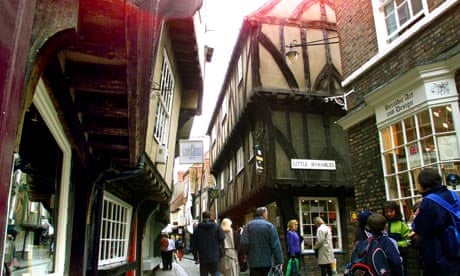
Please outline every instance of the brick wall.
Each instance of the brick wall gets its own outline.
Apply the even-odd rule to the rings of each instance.
[[[353,0],[335,0],[336,12],[336,18],[340,41],[343,76],[347,76],[360,67],[364,63],[377,53],[377,42],[374,21],[372,13],[371,1]]]
[[[385,190],[383,178],[383,170],[381,164],[379,145],[378,132],[374,117],[363,121],[349,130],[349,135],[350,149],[352,168],[355,186],[355,197],[357,210],[369,209],[373,211],[380,211],[383,204],[386,200],[385,195]]]
[[[417,66],[427,64],[447,58],[456,51],[452,49],[460,44],[460,28],[457,27],[460,23],[459,3],[448,12],[438,18],[418,34],[390,54],[362,75],[354,82],[349,86],[353,86],[356,95],[350,99],[349,106],[355,106],[361,100],[363,96],[379,87],[383,86],[389,82],[413,68]],[[346,63],[354,56],[359,56],[360,49],[356,47],[356,53],[349,53],[352,57],[343,56],[342,54],[344,67],[350,67]]]

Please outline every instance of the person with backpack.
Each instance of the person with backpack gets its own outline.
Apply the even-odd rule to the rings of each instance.
[[[348,275],[382,275],[401,276],[403,273],[402,261],[398,249],[396,241],[386,235],[384,231],[387,219],[382,215],[373,213],[367,219],[366,231],[370,237],[366,240],[358,241],[356,244],[351,257],[351,267]]]
[[[200,276],[206,276],[210,274],[213,276],[217,276],[220,275],[219,271],[220,253],[221,243],[224,243],[225,235],[221,227],[213,221],[211,219],[211,215],[209,211],[204,211],[202,214],[203,221],[199,223],[196,229],[193,234],[194,244],[194,250],[198,257],[200,266]]]
[[[324,221],[321,217],[316,217],[312,220],[317,228],[316,234],[317,238],[314,247],[314,249],[318,251],[318,255],[317,256],[318,260],[318,264],[320,267],[322,276],[329,275],[327,276],[332,276],[332,264],[335,260],[334,259],[334,255],[332,245],[332,232],[329,226],[326,225]]]
[[[447,250],[451,246],[459,246],[458,241],[454,238],[450,238],[447,243],[443,243],[446,229],[451,228],[448,226],[454,227],[455,220],[453,215],[439,203],[432,199],[433,195],[441,198],[454,209],[458,210],[460,203],[457,194],[448,190],[447,187],[442,185],[442,178],[436,169],[426,168],[421,171],[417,178],[418,182],[417,189],[422,194],[423,198],[419,208],[419,212],[414,220],[414,224],[421,250],[423,271],[423,275],[441,275],[445,276],[460,275],[460,258],[452,255],[459,252],[451,252]],[[456,225],[458,231],[459,224]]]
[[[404,275],[408,274],[407,273],[407,264],[408,246],[408,242],[410,231],[409,226],[402,220],[402,216],[401,212],[400,207],[395,201],[386,201],[383,207],[382,214],[386,217],[387,221],[387,230],[388,236],[394,239],[397,243],[399,251],[403,261]]]

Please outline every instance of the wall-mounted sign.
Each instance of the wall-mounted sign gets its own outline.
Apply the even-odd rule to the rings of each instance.
[[[219,196],[220,191],[218,189],[214,189],[210,188],[209,190],[208,188],[208,191],[210,199],[217,199]]]
[[[294,169],[300,169],[321,170],[336,170],[336,164],[334,160],[323,160],[303,159],[291,159],[291,168]]]
[[[199,140],[180,140],[179,143],[180,152],[179,159],[180,164],[186,164],[203,163],[203,141]]]

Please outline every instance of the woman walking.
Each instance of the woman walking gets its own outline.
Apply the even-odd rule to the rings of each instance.
[[[223,243],[224,249],[224,254],[220,261],[220,269],[221,273],[225,276],[235,276],[239,275],[238,253],[239,247],[239,241],[240,239],[238,231],[234,231],[231,226],[232,226],[232,222],[229,218],[222,219],[221,227],[225,234],[225,238]]]

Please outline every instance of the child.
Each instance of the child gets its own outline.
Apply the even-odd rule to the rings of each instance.
[[[391,238],[384,235],[384,229],[386,225],[387,221],[385,217],[379,214],[373,214],[369,216],[366,227],[367,231],[378,241],[381,247],[387,256],[388,263],[391,269],[391,275],[398,276],[403,275],[403,268],[401,259],[396,241]]]
[[[406,271],[407,263],[408,243],[410,231],[409,227],[406,223],[402,221],[402,217],[399,205],[393,201],[389,201],[384,204],[383,211],[383,215],[386,217],[388,226],[388,236],[397,241],[398,249],[403,259],[404,275],[406,275],[407,269]]]

